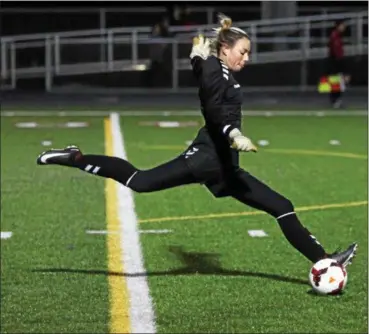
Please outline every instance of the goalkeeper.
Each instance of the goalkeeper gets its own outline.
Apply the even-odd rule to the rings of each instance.
[[[54,164],[78,168],[86,172],[115,180],[137,192],[153,192],[193,183],[203,184],[216,197],[230,196],[246,205],[268,213],[275,218],[289,243],[307,258],[314,263],[323,258],[330,257],[335,259],[344,266],[350,263],[356,252],[357,244],[353,244],[344,251],[327,254],[323,247],[300,222],[290,201],[241,168],[239,164],[239,152],[256,152],[257,148],[248,137],[243,134],[241,125],[242,113],[241,115],[242,95],[240,86],[231,73],[239,71],[245,66],[249,58],[250,48],[250,40],[245,31],[231,26],[231,18],[219,15],[221,28],[216,29],[216,36],[212,41],[201,36],[195,38],[190,56],[194,75],[198,81],[201,110],[206,125],[201,128],[192,144],[181,154],[172,160],[149,170],[140,170],[127,161],[116,157],[97,155],[83,154],[77,146],[70,146],[64,149],[44,151],[37,159],[37,163],[41,165]]]

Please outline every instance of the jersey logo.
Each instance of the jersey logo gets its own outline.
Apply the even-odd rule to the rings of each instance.
[[[189,149],[186,153],[185,151],[185,159],[187,159],[189,157],[193,155],[198,151],[199,151],[199,149],[195,147],[191,148],[193,149]]]
[[[226,66],[222,64],[223,77],[227,80],[228,80],[229,76],[229,72],[227,67]]]

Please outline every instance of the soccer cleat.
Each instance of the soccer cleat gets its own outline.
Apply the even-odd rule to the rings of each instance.
[[[350,264],[351,264],[353,259],[356,254],[357,248],[358,248],[358,244],[356,243],[354,243],[348,247],[345,251],[337,251],[330,255],[328,257],[336,261],[342,265],[344,267],[345,267]]]
[[[82,155],[82,153],[78,147],[73,145],[71,146],[67,146],[66,148],[62,149],[50,149],[52,150],[45,151],[38,156],[37,160],[37,164],[40,165],[45,165],[54,164],[58,165],[71,166],[73,162],[78,155]]]

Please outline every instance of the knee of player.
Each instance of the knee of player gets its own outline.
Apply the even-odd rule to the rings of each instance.
[[[137,193],[145,193],[152,192],[153,190],[152,183],[148,182],[148,180],[137,177],[138,178],[133,178],[132,180],[127,186],[131,189]]]
[[[290,212],[294,212],[294,206],[292,202],[288,199],[287,198],[283,198],[283,199],[280,206],[279,211],[280,211],[280,215],[282,215]]]
[[[145,191],[145,184],[144,182],[140,182],[140,180],[138,176],[138,171],[136,171],[130,176],[124,185],[134,191],[138,193],[146,192]]]
[[[136,182],[132,182],[129,184],[129,188],[138,193],[143,193],[148,192],[150,191],[146,185],[141,183]]]

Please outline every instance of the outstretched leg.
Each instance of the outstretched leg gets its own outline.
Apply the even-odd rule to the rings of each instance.
[[[352,259],[355,254],[357,245],[353,244],[345,251],[341,253],[328,255],[321,244],[317,240],[301,223],[296,214],[292,202],[277,192],[276,192],[259,180],[243,170],[239,170],[237,177],[237,185],[232,193],[232,197],[247,205],[270,214],[276,219],[288,242],[307,258],[314,263],[321,259],[329,256],[334,258],[342,264],[347,265]]]
[[[120,158],[102,155],[85,155],[75,146],[71,146],[61,150],[50,150],[42,153],[37,160],[37,164],[53,164],[77,168],[83,171],[100,176],[113,179],[137,192],[150,192],[162,190],[178,186],[197,182],[184,160],[184,156],[180,156],[168,162],[148,170],[140,170],[127,161]]]

